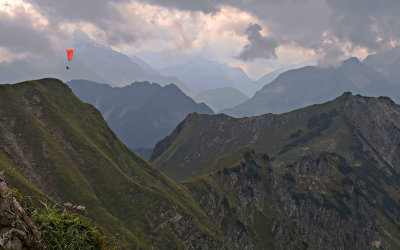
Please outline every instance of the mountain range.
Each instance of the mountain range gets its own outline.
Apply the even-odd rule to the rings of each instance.
[[[279,75],[277,79],[266,85],[247,101],[232,108],[220,111],[226,114],[238,117],[259,115],[269,113],[281,113],[308,106],[313,104],[322,103],[332,99],[346,91],[350,91],[359,94],[370,96],[388,96],[399,102],[400,85],[389,78],[384,74],[361,62],[356,58],[351,58],[346,60],[338,67],[323,68],[314,66],[309,66],[297,69],[290,70]]]
[[[256,84],[258,83],[248,77],[241,68],[231,67],[225,64],[220,64],[219,62],[211,61],[200,57],[196,57],[188,63],[173,65],[162,69],[158,69],[161,73],[167,76],[175,76],[186,84],[187,87],[195,93],[198,93],[202,91],[226,87],[233,87],[248,96],[252,96],[262,85]]]
[[[136,82],[124,87],[112,87],[106,84],[100,84],[85,80],[74,80],[67,83],[74,93],[83,101],[94,105],[102,114],[104,118],[122,141],[131,149],[148,148],[153,148],[157,142],[172,132],[175,127],[190,113],[196,112],[202,114],[213,114],[213,112],[205,103],[198,104],[189,97],[184,94],[180,89],[173,84],[167,85],[163,87],[156,83],[142,82]],[[147,157],[145,152],[140,155]]]
[[[209,60],[197,55],[166,55],[162,53],[148,52],[140,52],[135,55],[150,65],[163,75],[170,76],[174,76],[184,83],[190,90],[196,94],[204,91],[229,87],[234,88],[249,97],[253,96],[255,92],[274,79],[282,72],[294,67],[293,64],[265,75],[258,80],[254,80],[248,77],[246,73],[241,68],[229,66],[228,64],[220,63],[216,61]]]
[[[174,181],[130,151],[109,128],[99,111],[78,99],[67,85],[58,80],[50,78],[10,85],[0,85],[0,169],[4,170],[11,185],[18,188],[23,195],[59,203],[68,202],[85,206],[91,219],[104,230],[120,233],[122,247],[130,249],[320,249],[398,249],[400,245],[400,198],[398,192],[400,188],[399,148],[400,138],[400,107],[387,97],[373,98],[346,93],[332,101],[279,115],[268,114],[256,117],[236,119],[222,114],[218,115],[192,114],[177,126],[172,134],[157,144],[152,156],[154,165],[179,182]]]

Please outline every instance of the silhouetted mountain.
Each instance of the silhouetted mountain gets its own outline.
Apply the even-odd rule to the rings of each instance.
[[[385,75],[362,63],[356,58],[350,58],[342,63],[341,67],[333,68],[322,68],[311,66],[304,67],[299,69],[290,70],[282,74],[274,81],[266,85],[260,90],[249,100],[233,108],[221,111],[225,113],[237,117],[258,115],[268,113],[281,113],[308,106],[309,105],[325,102],[346,91],[350,91],[359,94],[371,96],[388,96],[397,101],[400,88],[392,83]]]
[[[215,89],[208,90],[201,92],[192,98],[198,103],[204,102],[206,104],[216,112],[218,112],[221,110],[233,107],[239,104],[244,102],[249,99],[248,97],[236,89],[231,87],[227,87],[223,88]]]
[[[67,83],[76,95],[84,101],[92,104],[99,109],[105,119],[121,140],[131,149],[142,148],[152,148],[158,141],[166,136],[190,113],[194,112],[208,114],[213,114],[213,111],[205,104],[198,104],[185,94],[173,84],[162,87],[156,83],[151,84],[147,82],[136,82],[128,86],[120,88],[84,80],[74,80]]]
[[[198,56],[192,56],[194,57],[189,57],[174,65],[163,68],[156,68],[160,73],[167,76],[174,76],[186,84],[186,86],[195,93],[217,88],[232,87],[237,89],[241,92],[248,96],[252,96],[259,89],[264,86],[249,78],[241,68],[237,67],[232,67],[226,64],[222,64],[218,62],[208,60]]]

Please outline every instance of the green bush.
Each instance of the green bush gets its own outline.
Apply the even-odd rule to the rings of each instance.
[[[57,205],[51,206],[44,204],[44,209],[40,209],[34,210],[30,215],[40,230],[47,244],[53,249],[118,249],[115,236],[109,237],[100,235],[101,234],[89,219],[79,214],[75,211],[69,211],[65,209],[61,209],[56,206]]]

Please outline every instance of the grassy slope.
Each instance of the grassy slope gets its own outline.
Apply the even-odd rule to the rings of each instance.
[[[185,119],[170,136],[158,143],[150,160],[158,168],[175,180],[184,180],[206,173],[219,166],[217,160],[227,154],[240,150],[244,147],[249,147],[257,152],[266,152],[275,160],[273,164],[284,164],[304,155],[313,156],[318,156],[320,151],[347,153],[351,143],[348,139],[349,132],[343,121],[341,114],[340,104],[337,100],[323,104],[315,105],[281,115],[267,115],[253,118],[235,119],[224,115],[212,116],[192,114]],[[200,148],[204,147],[204,143],[199,143],[203,137],[212,140],[219,137],[221,141],[227,141],[217,148],[203,155],[201,159],[190,163],[190,171],[184,172],[178,167],[183,158],[193,157]],[[307,125],[312,117],[328,113],[335,110],[339,113],[330,119],[328,128],[318,128],[318,124],[310,129]],[[253,125],[262,127],[263,119],[270,122],[262,128],[252,129]],[[208,125],[213,122],[223,124],[219,127]],[[246,119],[250,120],[248,126],[242,125]],[[290,136],[301,130],[298,137]],[[225,131],[235,128],[234,132],[223,132],[221,128]],[[286,147],[285,152],[281,152]]]
[[[123,145],[109,128],[98,111],[92,106],[81,102],[66,85],[56,79],[44,79],[11,85],[0,85],[0,125],[1,129],[0,138],[0,169],[4,169],[12,184],[20,189],[22,193],[35,196],[49,197],[59,202],[70,202],[86,206],[90,217],[110,232],[118,232],[126,237],[125,244],[131,247],[138,245],[148,249],[157,237],[171,243],[170,247],[179,247],[177,241],[166,226],[160,233],[153,232],[145,215],[150,215],[156,218],[160,218],[160,204],[166,208],[177,207],[186,216],[194,217],[197,221],[197,229],[214,238],[213,234],[209,229],[217,231],[211,224],[188,194],[183,189],[133,153]]]

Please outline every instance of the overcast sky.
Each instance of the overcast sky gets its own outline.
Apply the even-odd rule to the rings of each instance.
[[[71,43],[72,35],[75,30],[80,29],[97,42],[129,55],[142,51],[150,51],[167,53],[172,56],[179,54],[196,54],[234,66],[240,66],[253,78],[260,78],[263,74],[287,65],[313,62],[323,65],[330,65],[345,57],[356,56],[363,58],[369,53],[385,50],[397,45],[400,40],[400,1],[396,0],[168,0],[161,1],[149,0],[0,0],[0,62],[9,62],[16,59],[46,58],[62,51]]]

